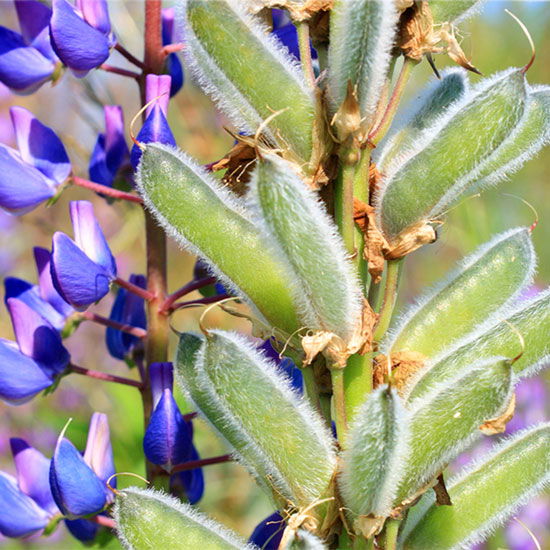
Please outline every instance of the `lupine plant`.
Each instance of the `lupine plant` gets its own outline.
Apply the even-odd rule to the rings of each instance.
[[[83,78],[92,70],[104,70],[136,81],[142,100],[142,126],[129,149],[120,106],[104,105],[105,131],[99,135],[89,161],[89,180],[76,175],[61,139],[25,108],[11,108],[18,149],[0,145],[0,207],[19,216],[80,185],[99,195],[94,204],[128,201],[144,211],[147,258],[146,274],[121,273],[89,201],[71,202],[72,235],[55,232],[50,250],[35,248],[37,283],[11,277],[5,280],[5,299],[16,341],[0,340],[0,398],[13,406],[54,391],[66,376],[76,374],[135,387],[142,397],[145,426],[143,442],[148,488],[118,489],[106,415],[94,413],[85,450],[81,453],[70,441],[71,423],[66,424],[49,459],[20,438],[11,441],[17,476],[0,473],[0,534],[10,537],[49,535],[61,520],[83,542],[99,541],[113,531],[126,549],[359,549],[410,550],[467,548],[489,536],[550,483],[550,423],[525,424],[459,473],[448,477],[448,466],[473,443],[500,435],[514,416],[516,384],[538,373],[550,356],[550,291],[525,298],[537,264],[529,227],[511,227],[465,257],[450,273],[397,315],[393,315],[403,265],[409,255],[435,241],[450,207],[509,176],[550,141],[550,87],[527,82],[529,63],[484,77],[460,47],[458,26],[480,6],[476,0],[180,0],[163,11],[160,0],[145,0],[144,58],[135,57],[117,39],[105,0],[14,1],[20,32],[0,27],[0,80],[16,94],[26,94],[61,78]],[[274,513],[258,525],[248,542],[194,508],[204,491],[203,467],[228,460],[239,461],[271,500]],[[229,120],[234,145],[223,158],[202,166],[178,147],[167,118],[169,100],[184,84],[180,51],[192,77]],[[126,378],[75,364],[63,342],[83,321],[105,325],[107,350],[136,373]],[[168,292],[166,237],[197,256],[193,281]],[[198,413],[226,443],[228,455],[201,458],[193,442],[193,419]],[[169,347],[171,314],[190,306],[206,307],[195,333],[180,333],[174,350]],[[402,106],[409,77],[420,62],[430,63],[436,76],[415,100]],[[206,313],[214,308],[249,321],[250,331],[239,333],[208,326]],[[94,305],[118,288],[110,317],[94,313]],[[116,49],[135,67],[134,71],[104,63]],[[174,397],[174,380],[195,412],[183,415]],[[435,54],[447,54],[458,66],[438,73]]]

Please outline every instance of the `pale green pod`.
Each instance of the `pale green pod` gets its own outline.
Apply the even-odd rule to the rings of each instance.
[[[437,506],[432,495],[426,495],[418,505],[411,510],[401,537],[400,549],[407,550],[450,550],[469,548],[483,540],[550,484],[550,424],[546,423],[516,433],[494,449],[485,457],[451,480],[447,485],[453,506]]]
[[[515,377],[531,376],[547,363],[550,355],[550,291],[547,290],[536,298],[511,311],[501,319],[495,320],[488,326],[484,325],[466,338],[452,350],[436,358],[410,383],[408,399],[410,401],[423,397],[431,388],[445,380],[452,380],[467,370],[476,360],[500,354],[512,358],[519,356],[512,366]]]
[[[415,98],[405,109],[402,115],[398,117],[392,126],[387,138],[372,152],[378,170],[383,174],[392,163],[403,163],[405,158],[414,155],[417,144],[422,142],[422,136],[451,107],[464,96],[468,88],[468,82],[466,71],[461,68],[453,68],[442,71],[441,80],[434,78],[433,82],[424,89],[419,97]]]
[[[303,161],[309,161],[312,149],[312,133],[314,114],[314,98],[306,84],[298,65],[287,52],[255,18],[246,13],[245,4],[236,0],[220,0],[213,2],[206,0],[186,0],[183,5],[185,46],[184,52],[187,62],[200,85],[216,102],[222,111],[243,131],[254,134],[264,120],[275,112],[282,111],[269,124],[265,132],[279,147],[288,147]]]
[[[258,229],[247,217],[241,205],[213,178],[191,159],[176,149],[160,144],[147,144],[141,158],[136,179],[137,185],[147,207],[169,235],[173,237],[182,247],[206,259],[215,273],[235,295],[244,296],[272,325],[290,333],[299,328],[291,292],[293,285],[279,259],[272,255]]]
[[[176,361],[176,377],[183,390],[187,392],[206,418],[233,447],[236,455],[249,470],[259,483],[273,493],[276,499],[286,499],[299,507],[305,506],[322,497],[329,487],[335,466],[333,442],[318,414],[290,386],[287,378],[242,335],[212,329],[199,351],[191,339],[182,340]],[[192,342],[188,349],[181,349]]]
[[[477,428],[486,421],[497,417],[504,412],[512,396],[513,388],[510,361],[503,358],[492,358],[478,362],[460,378],[437,386],[421,400],[415,401],[409,424],[409,447],[406,456],[402,457],[401,473],[394,504],[397,505],[414,494],[432,480],[477,437],[482,433]]]
[[[510,69],[483,81],[466,94],[465,98],[454,105],[440,121],[424,134],[425,138],[417,153],[398,167],[394,173],[387,172],[376,200],[376,206],[379,224],[387,238],[391,241],[405,230],[419,223],[438,218],[474,183],[481,163],[502,144],[520,121],[524,112],[527,93],[524,74],[518,69]]]
[[[156,550],[160,549],[181,550],[199,549],[204,550],[258,550],[255,546],[247,543],[230,530],[199,512],[189,505],[167,494],[154,490],[131,487],[118,492],[115,502],[114,513],[118,537],[125,550]]]
[[[356,88],[361,115],[368,123],[374,114],[388,73],[399,15],[393,0],[335,0],[330,16],[330,42],[328,52],[328,92],[333,111],[337,111],[346,96],[349,81]]]
[[[390,332],[382,347],[386,352],[407,350],[419,352],[428,357],[434,357],[468,334],[500,311],[505,305],[510,303],[531,283],[536,265],[536,258],[532,243],[530,230],[526,228],[517,228],[512,230],[502,233],[480,247],[464,260],[440,282],[422,295],[414,305],[407,310]],[[494,355],[503,355],[500,351]]]
[[[284,547],[280,547],[280,550],[328,550],[329,547],[320,539],[308,530],[302,529],[298,529],[294,534],[294,535]]]
[[[358,322],[362,306],[362,297],[354,266],[347,257],[343,243],[336,227],[315,193],[309,189],[287,161],[275,155],[265,154],[259,160],[251,181],[248,199],[250,209],[255,215],[256,225],[262,229],[272,254],[286,264],[287,278],[295,282],[293,298],[298,307],[300,320],[306,328],[330,331],[346,339],[352,334]]]
[[[358,412],[352,425],[343,458],[342,470],[338,480],[345,507],[350,510],[353,516],[372,514],[383,517],[390,512],[395,499],[402,462],[408,451],[408,416],[396,391],[383,386],[370,393]]]
[[[457,23],[476,13],[484,2],[484,0],[430,0],[429,5],[434,21],[434,23],[439,24],[446,22]]]

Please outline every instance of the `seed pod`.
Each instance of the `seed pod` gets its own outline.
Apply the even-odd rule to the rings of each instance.
[[[492,450],[490,454],[452,479],[447,485],[453,506],[437,506],[432,495],[427,495],[409,514],[401,539],[401,547],[405,550],[449,550],[469,547],[482,540],[515,514],[519,509],[550,484],[550,424],[546,423],[521,431]]]
[[[429,6],[435,23],[440,23],[447,22],[458,23],[466,19],[477,12],[485,0],[430,0]]]
[[[550,291],[547,291],[508,314],[505,323],[500,319],[484,325],[460,342],[458,346],[435,359],[432,364],[427,366],[410,386],[408,401],[423,397],[433,387],[444,380],[449,380],[469,369],[471,364],[479,359],[493,356],[497,353],[514,358],[524,351],[513,364],[513,371],[516,377],[524,377],[531,376],[547,363],[550,356],[550,342],[548,338],[550,331]],[[524,340],[524,346],[518,336]]]
[[[438,123],[425,133],[425,141],[419,145],[419,151],[392,172],[387,172],[377,198],[376,208],[380,226],[388,240],[392,241],[403,231],[421,222],[435,219],[443,214],[475,181],[483,161],[501,145],[520,121],[524,112],[527,93],[524,74],[518,69],[510,69],[483,81],[469,92],[462,101],[457,102]]]
[[[193,337],[181,338],[176,363],[176,377],[183,390],[188,394],[211,424],[234,447],[236,456],[265,489],[271,492],[279,505],[286,505],[288,500],[298,507],[303,507],[322,497],[329,486],[335,466],[335,457],[331,439],[316,412],[299,396],[293,391],[287,378],[279,372],[275,364],[268,360],[241,335],[212,329],[199,350]],[[273,418],[277,419],[276,425],[271,422]]]
[[[416,304],[409,308],[401,318],[383,345],[383,349],[390,351],[409,350],[419,352],[429,357],[433,357],[445,350],[455,341],[462,338],[514,300],[532,280],[536,263],[530,232],[528,228],[516,228],[499,235],[483,245],[466,258],[438,284],[419,298]]]
[[[375,112],[388,72],[399,14],[393,1],[383,0],[335,0],[331,11],[330,24],[330,41],[328,55],[328,82],[329,98],[335,113],[346,98],[348,82],[356,89],[361,115],[369,126]]]
[[[289,147],[300,160],[308,162],[312,149],[312,129],[314,114],[314,103],[312,94],[307,88],[298,65],[287,52],[261,25],[257,19],[247,14],[242,3],[232,0],[220,0],[216,2],[205,0],[185,0],[183,10],[186,60],[199,83],[240,130],[253,135],[264,120],[274,112],[285,110],[273,118],[265,132],[271,141],[283,148]]]
[[[339,481],[345,505],[355,515],[366,515],[371,514],[384,517],[390,512],[394,500],[399,479],[399,471],[403,466],[403,458],[407,455],[408,415],[395,391],[383,386],[371,393],[356,415],[356,419],[350,431],[347,448],[343,456],[343,466]]]
[[[403,501],[410,498],[430,482],[481,433],[477,428],[486,420],[498,417],[505,409],[511,398],[513,387],[510,361],[502,358],[492,358],[478,362],[460,378],[437,386],[421,400],[415,401],[409,424],[409,447],[407,455],[403,459],[396,497],[394,504],[398,505]]]
[[[288,279],[281,261],[272,255],[259,231],[247,217],[241,205],[213,178],[182,152],[160,144],[146,144],[135,180],[147,206],[167,232],[184,248],[206,259],[221,282],[236,295],[245,296],[272,325],[290,333],[299,328],[291,293],[293,281]]]
[[[356,327],[361,310],[361,292],[351,263],[346,257],[345,249],[337,230],[313,191],[309,190],[289,163],[276,155],[266,154],[259,161],[250,185],[249,202],[251,211],[255,214],[257,224],[264,232],[273,256],[284,260],[288,279],[295,281],[293,300],[298,306],[300,320],[307,328],[324,330],[335,333],[345,339],[350,337]]]
[[[253,550],[257,547],[248,544],[226,528],[198,511],[189,505],[167,494],[153,490],[145,490],[134,487],[130,487],[118,493],[115,503],[114,514],[119,539],[126,550],[153,550],[163,548],[199,548],[203,550]]]

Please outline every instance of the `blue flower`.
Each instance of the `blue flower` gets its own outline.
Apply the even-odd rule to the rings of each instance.
[[[172,53],[167,56],[166,63],[166,67],[169,75],[171,76],[170,97],[172,97],[182,88],[184,81],[184,73],[182,65],[176,53]],[[164,8],[162,11],[162,42],[164,46],[174,43],[174,39],[175,35],[174,30],[174,24],[175,12],[174,8]]]
[[[264,550],[278,550],[286,524],[279,512],[274,512],[259,523],[255,528],[249,540],[249,542]]]
[[[51,42],[56,53],[63,63],[78,77],[84,77],[90,70],[99,66],[109,57],[110,49],[115,43],[110,24],[107,4],[106,0],[77,0],[76,7],[66,0],[52,0],[52,15],[50,25]]]
[[[273,29],[272,33],[288,50],[290,54],[298,60],[300,60],[300,55],[297,31],[296,27],[293,23],[289,22]],[[310,44],[310,48],[312,59],[317,59],[317,52]]]
[[[32,210],[42,202],[54,196],[59,185],[64,182],[71,172],[70,161],[62,143],[53,131],[44,125],[27,110],[20,107],[11,107],[10,113],[17,140],[19,151],[13,149],[0,143],[0,207],[11,213],[22,214]]]
[[[58,60],[50,45],[49,32],[49,25],[51,14],[51,10],[39,1],[33,0],[22,1],[20,0],[15,3],[21,34],[4,27],[0,27],[0,81],[17,94],[29,94],[34,92],[46,82],[54,77]]]
[[[291,385],[299,394],[303,393],[303,375],[300,369],[296,366],[292,360],[286,357],[281,358],[278,352],[274,348],[270,340],[268,339],[259,347],[267,357],[276,363],[280,371],[287,375],[291,383]]]
[[[74,241],[62,232],[56,232],[53,237],[51,271],[53,281],[56,289],[63,298],[76,309],[81,311],[102,298],[109,292],[110,284],[116,277],[116,263],[100,227],[94,215],[92,203],[86,201],[72,201],[70,205],[70,211],[75,237]]]

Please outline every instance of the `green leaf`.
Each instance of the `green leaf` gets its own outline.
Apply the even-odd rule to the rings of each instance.
[[[278,505],[286,505],[289,501],[299,507],[305,506],[322,497],[329,487],[335,466],[335,457],[332,440],[319,416],[290,386],[287,378],[242,335],[212,329],[199,350],[195,337],[181,337],[176,362],[176,378],[181,387],[215,428],[233,447],[237,456],[262,486],[272,493]]]
[[[244,3],[225,0],[187,0],[184,4],[185,21],[183,31],[186,46],[184,51],[187,61],[199,83],[240,130],[254,134],[263,121],[274,112],[286,109],[271,121],[265,132],[273,142],[282,147],[288,146],[302,161],[308,161],[311,155],[314,111],[314,99],[306,85],[298,65],[257,20],[246,13]]]
[[[367,120],[367,127],[372,120],[388,73],[399,14],[393,2],[385,0],[335,0],[330,16],[330,41],[328,53],[328,92],[333,111],[337,110],[346,97],[348,82],[356,87],[361,116]]]
[[[413,101],[406,108],[400,118],[396,120],[387,139],[373,151],[373,157],[380,172],[385,173],[387,169],[392,170],[390,166],[395,163],[399,163],[403,156],[410,156],[417,143],[421,142],[425,132],[451,107],[464,96],[468,88],[468,81],[465,70],[458,68],[454,68],[443,71],[441,80],[436,79],[422,91],[421,96]]]
[[[258,226],[262,227],[274,257],[285,260],[288,279],[295,281],[294,301],[298,306],[300,319],[306,328],[330,331],[345,339],[351,336],[358,323],[362,306],[362,296],[353,265],[346,256],[345,248],[335,226],[315,193],[309,189],[287,161],[275,155],[265,153],[259,161],[250,184],[249,200],[251,209],[256,215]]]
[[[447,22],[457,23],[474,14],[481,6],[484,2],[484,0],[430,0],[429,4],[435,24]]]
[[[410,512],[401,539],[403,550],[449,550],[469,547],[484,540],[489,534],[511,517],[521,507],[550,484],[550,424],[546,423],[517,433],[493,450],[482,462],[478,462],[450,481],[447,486],[453,506],[437,506],[432,495],[427,496]]]
[[[114,515],[119,539],[126,550],[155,550],[159,549],[186,550],[194,548],[204,550],[254,550],[255,546],[248,544],[226,528],[188,505],[169,495],[155,490],[145,490],[133,487],[119,491],[115,502]]]
[[[526,228],[517,228],[498,235],[480,247],[464,260],[440,282],[421,296],[416,303],[405,312],[382,346],[386,352],[393,351],[410,350],[419,352],[429,357],[434,357],[459,339],[463,338],[493,315],[501,313],[502,308],[513,301],[532,280],[536,262],[535,253],[533,249],[530,230]],[[500,351],[491,355],[503,355]]]
[[[531,376],[547,363],[550,356],[550,342],[548,338],[550,331],[550,292],[548,290],[505,316],[507,322],[493,320],[489,326],[485,325],[471,334],[452,350],[437,358],[422,371],[411,386],[408,401],[423,397],[432,387],[445,380],[450,380],[469,369],[472,363],[481,358],[485,358],[499,354],[511,358],[518,356],[523,349],[523,353],[513,364],[513,371],[516,377]],[[523,339],[526,346],[521,343],[518,332]]]
[[[442,383],[421,399],[414,402],[409,423],[409,447],[400,470],[401,474],[395,501],[395,506],[409,498],[431,481],[474,440],[480,435],[479,426],[486,421],[497,417],[503,413],[511,398],[513,389],[510,361],[502,358],[491,358],[477,363],[461,377],[448,383]]]
[[[520,121],[524,112],[527,93],[524,75],[519,69],[510,69],[481,82],[466,94],[465,98],[454,105],[441,120],[425,133],[425,139],[415,154],[396,168],[394,172],[386,172],[381,189],[376,200],[379,225],[390,242],[403,231],[420,222],[427,222],[441,216],[476,180],[479,168],[483,161],[501,145]]]
[[[289,279],[280,261],[269,252],[266,242],[255,225],[247,218],[243,208],[219,183],[182,152],[160,144],[147,144],[142,155],[136,178],[137,184],[147,206],[167,232],[184,248],[206,259],[222,282],[237,295],[244,295],[272,325],[291,334],[299,327],[291,293],[293,281]]]
[[[407,452],[407,427],[408,415],[395,391],[383,386],[370,393],[355,417],[355,422],[351,428],[346,450],[343,455],[343,466],[339,479],[340,487],[345,506],[350,509],[353,515],[365,515],[372,514],[383,517],[390,512],[395,496],[399,479],[399,470],[402,466],[402,461]]]

